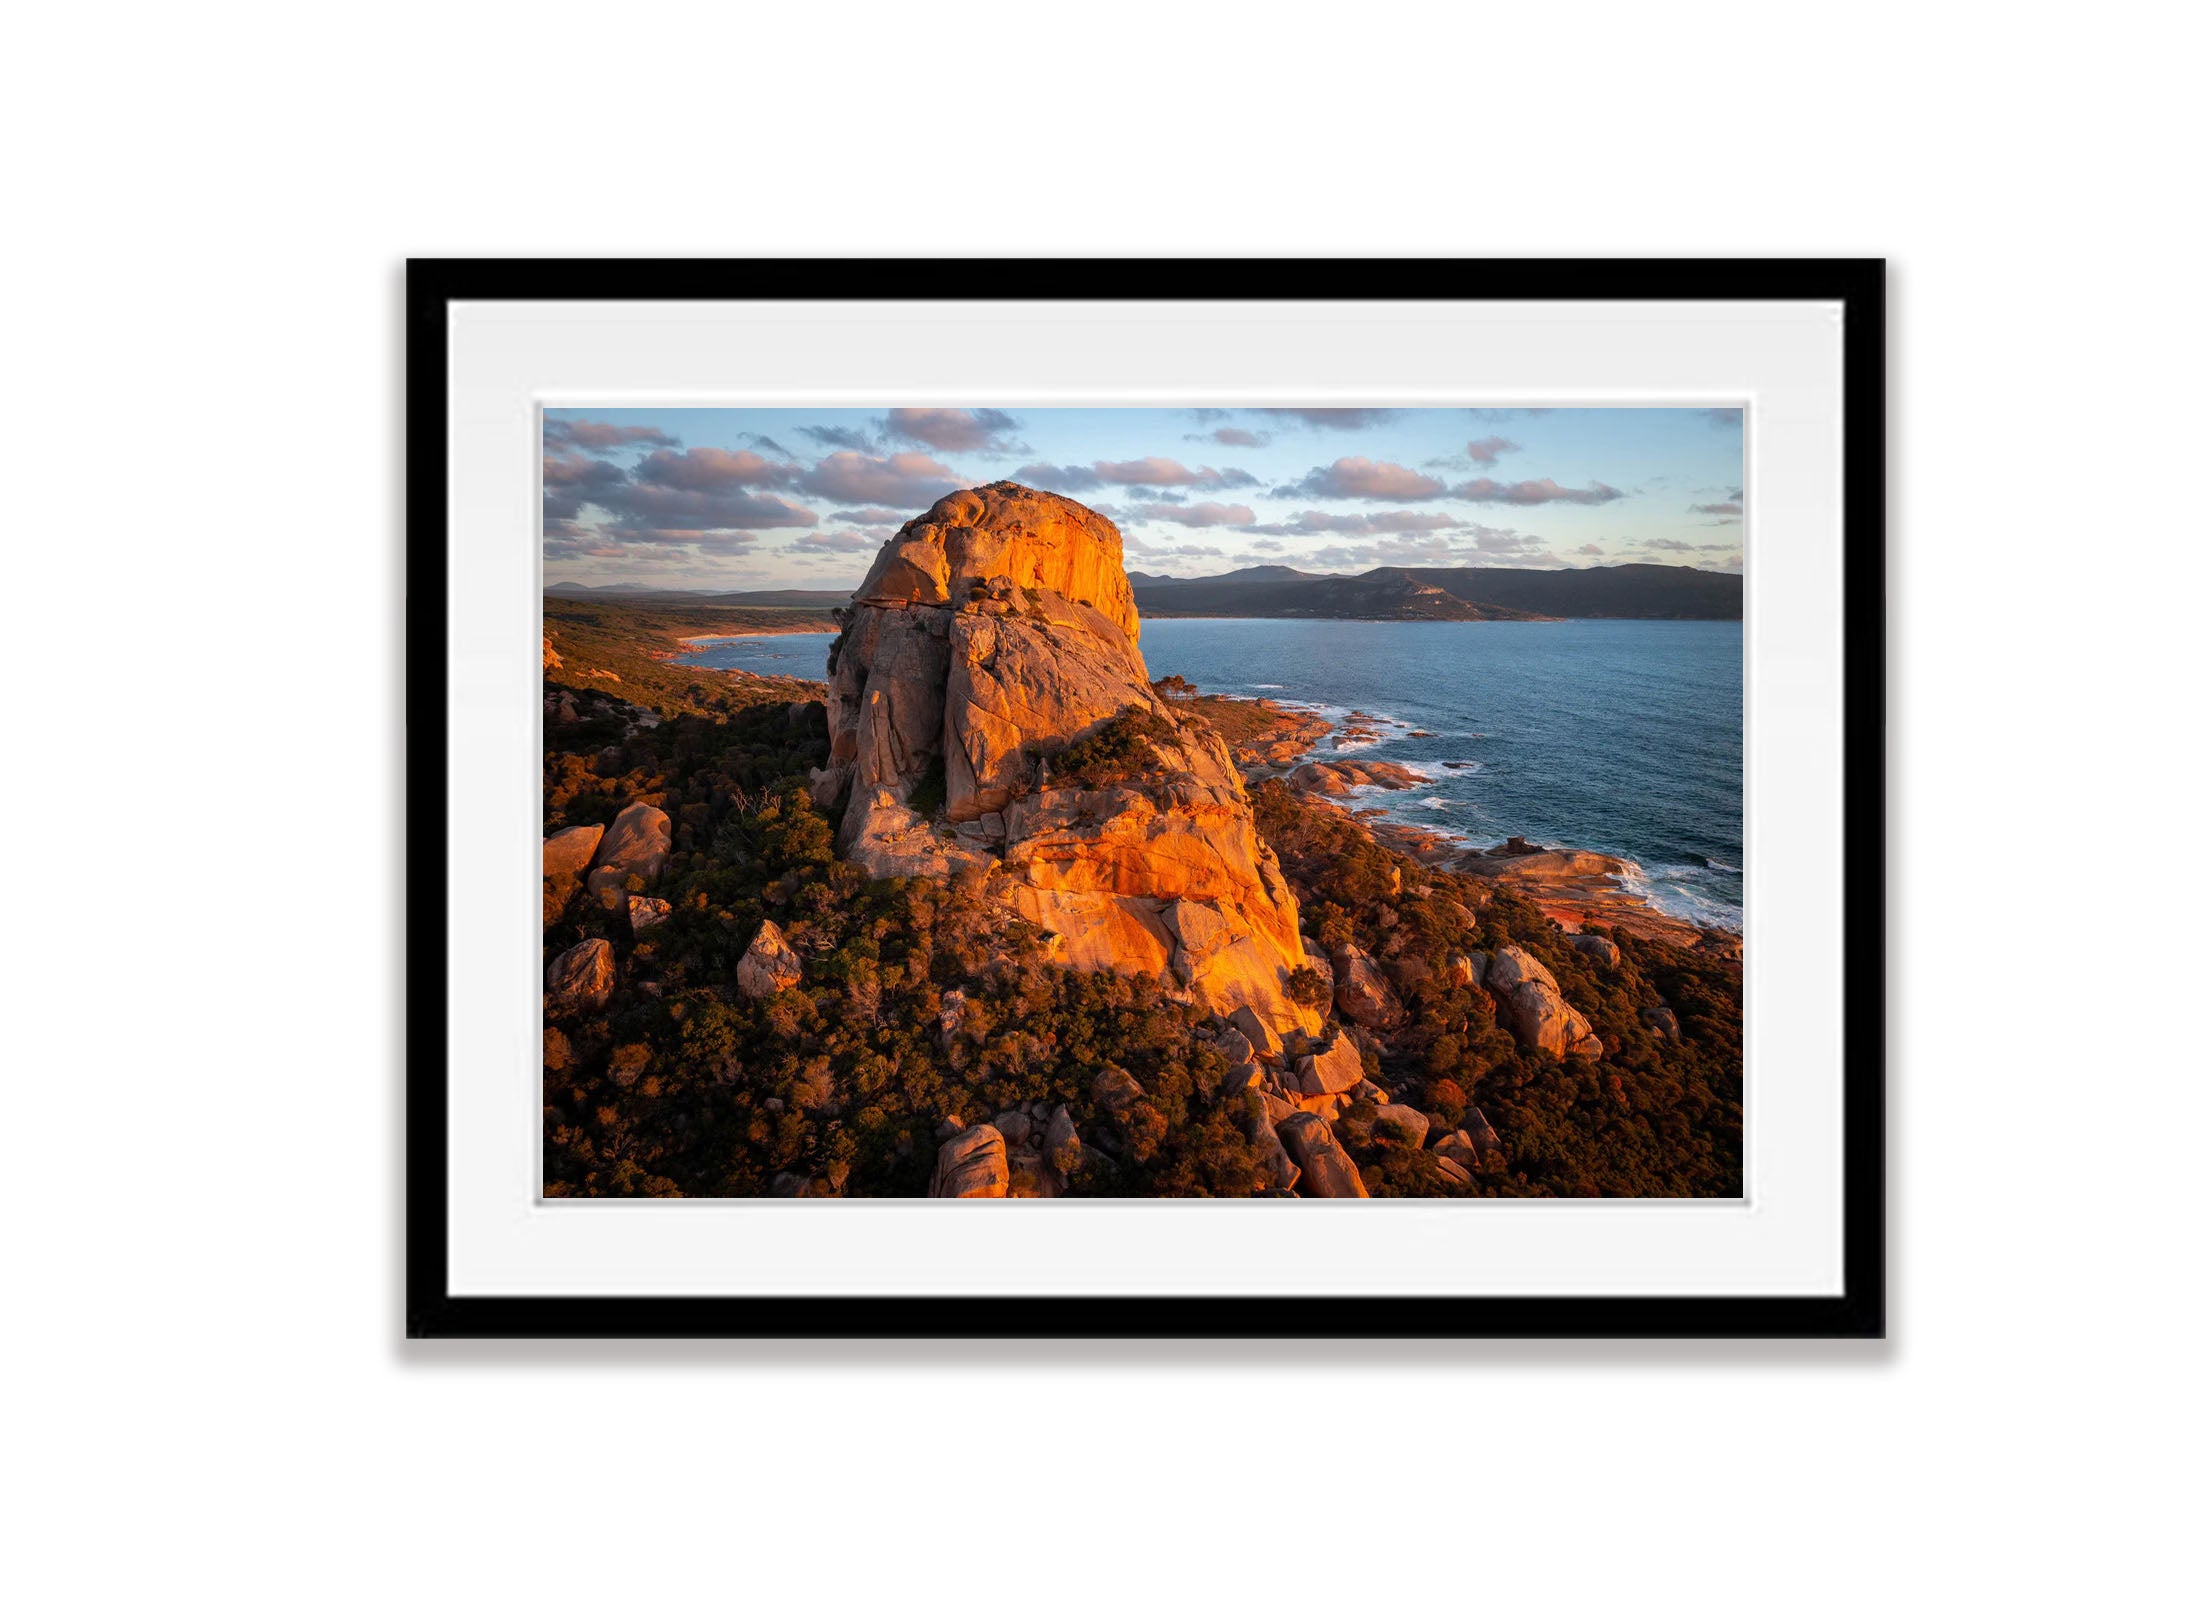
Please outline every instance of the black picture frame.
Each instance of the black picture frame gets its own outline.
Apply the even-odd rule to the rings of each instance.
[[[997,1300],[960,1297],[521,1297],[452,1295],[448,1282],[448,546],[448,308],[456,301],[876,299],[885,262],[852,260],[415,259],[406,266],[407,772],[405,1326],[408,1337],[978,1337],[1012,1324],[1016,1338],[1245,1337],[1288,1325],[1300,1336],[1427,1338],[1878,1338],[1886,1333],[1885,841],[1886,265],[1882,259],[1650,260],[898,260],[890,263],[896,299],[1534,300],[1839,301],[1843,305],[1845,1019],[1842,1292],[1832,1296],[1456,1297],[1031,1297],[1002,1319]]]

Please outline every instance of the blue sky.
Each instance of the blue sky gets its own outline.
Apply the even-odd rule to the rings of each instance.
[[[1189,577],[1273,562],[1313,571],[1358,572],[1381,565],[1575,567],[1642,561],[1738,572],[1742,565],[1743,432],[1741,412],[1695,408],[1404,409],[1014,408],[915,409],[564,408],[546,411],[544,430],[545,581],[703,589],[852,587],[884,539],[953,488],[1007,478],[1063,493],[1109,516],[1123,531],[1129,568]]]

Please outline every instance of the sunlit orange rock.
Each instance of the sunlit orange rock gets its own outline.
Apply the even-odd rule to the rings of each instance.
[[[1285,993],[1292,970],[1306,963],[1296,905],[1273,854],[1255,833],[1244,783],[1222,740],[1197,716],[1180,716],[1153,691],[1137,643],[1139,621],[1114,524],[1075,502],[1010,482],[951,494],[888,541],[859,591],[836,648],[828,704],[831,760],[812,780],[820,804],[845,804],[840,849],[875,876],[945,877],[972,870],[992,883],[1013,912],[1050,933],[1050,959],[1081,968],[1143,973],[1228,1015],[1244,1007],[1278,1033],[1320,1030],[1320,1016]],[[1056,773],[1066,751],[1128,713],[1146,730],[1127,769]]]

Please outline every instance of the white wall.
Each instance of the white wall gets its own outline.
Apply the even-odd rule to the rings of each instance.
[[[1178,4],[1099,7],[46,7],[10,23],[7,495],[13,871],[9,1031],[11,1562],[27,1593],[673,1591],[1387,1592],[2045,1592],[2159,1592],[2171,1516],[2189,1513],[2188,1132],[2192,1123],[2190,791],[2167,781],[2190,736],[2193,303],[2174,227],[2191,219],[2189,89],[2165,8],[2109,2],[2045,18],[1908,4],[1317,8],[1296,16]],[[987,253],[1887,254],[1895,258],[1897,809],[1896,1338],[1868,1348],[1320,1348],[1292,1337],[1207,1349],[404,1349],[395,1337],[394,968],[398,263],[405,254]]]

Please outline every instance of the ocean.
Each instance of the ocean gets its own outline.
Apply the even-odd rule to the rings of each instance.
[[[1696,922],[1740,929],[1742,898],[1742,627],[1732,622],[1581,620],[1548,623],[1448,622],[1395,623],[1304,619],[1146,619],[1140,641],[1151,677],[1180,674],[1206,692],[1265,696],[1318,709],[1342,731],[1344,714],[1358,710],[1386,720],[1344,754],[1401,763],[1435,781],[1425,788],[1357,794],[1350,802],[1486,845],[1510,836],[1625,856],[1641,864],[1652,904]],[[761,636],[710,643],[681,658],[694,664],[822,679],[831,634]]]

